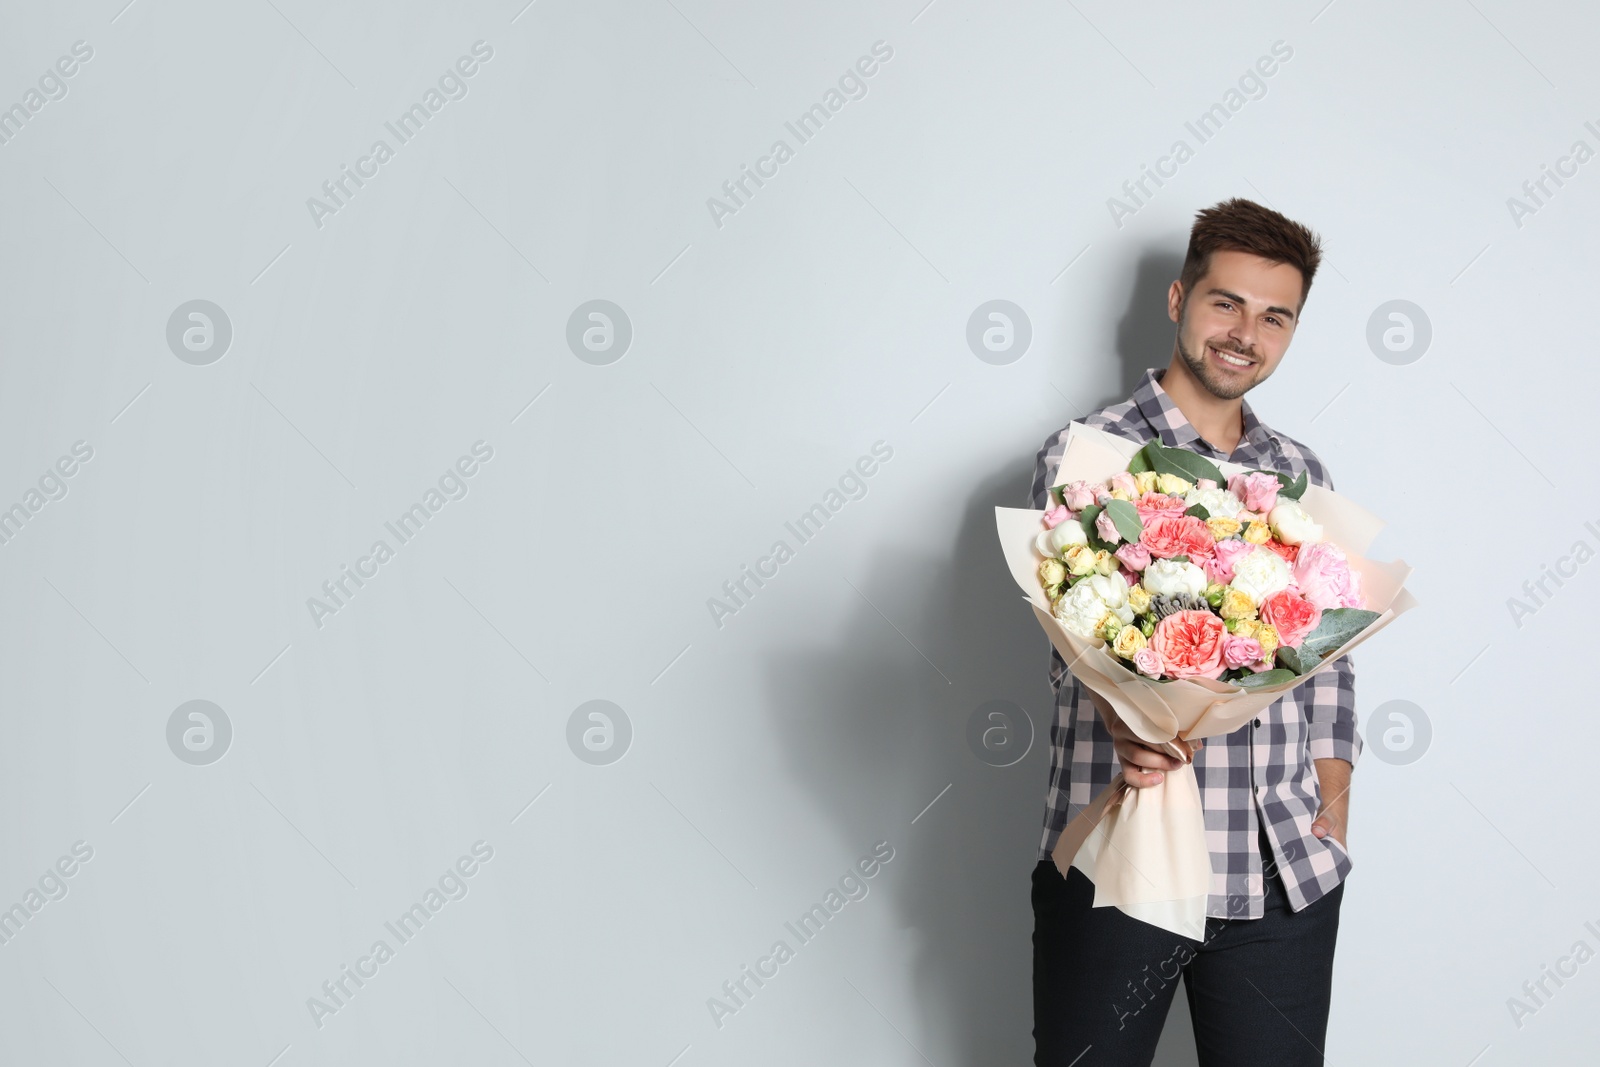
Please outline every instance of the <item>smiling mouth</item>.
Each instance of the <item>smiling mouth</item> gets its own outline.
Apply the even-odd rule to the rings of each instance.
[[[1208,346],[1219,361],[1226,366],[1242,369],[1253,365],[1254,361],[1235,353],[1217,349],[1213,346]]]

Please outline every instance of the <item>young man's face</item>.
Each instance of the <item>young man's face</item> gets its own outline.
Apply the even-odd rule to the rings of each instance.
[[[1295,331],[1303,283],[1298,268],[1239,251],[1224,250],[1213,253],[1207,271],[1187,295],[1176,280],[1169,289],[1169,318],[1178,323],[1177,350],[1185,365],[1206,390],[1221,399],[1236,399],[1271,375],[1280,361]],[[1228,356],[1239,357],[1244,363],[1229,361]]]

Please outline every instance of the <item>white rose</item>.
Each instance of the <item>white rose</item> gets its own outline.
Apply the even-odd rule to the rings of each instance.
[[[1053,528],[1041,531],[1036,538],[1036,546],[1041,555],[1048,557],[1059,558],[1063,550],[1075,544],[1088,544],[1087,536],[1080,521],[1076,518],[1068,518]]]
[[[1152,595],[1202,594],[1208,583],[1206,573],[1201,567],[1190,562],[1165,559],[1153,559],[1142,573],[1141,583]]]
[[[1127,583],[1120,573],[1109,575],[1095,575],[1078,580],[1056,603],[1052,613],[1073,633],[1084,638],[1093,637],[1109,612],[1125,624],[1133,622],[1133,612],[1127,601]]]
[[[1205,507],[1211,516],[1236,517],[1243,508],[1243,503],[1231,492],[1224,488],[1193,488],[1185,496],[1185,504],[1189,506],[1199,504]]]
[[[1288,587],[1291,582],[1291,571],[1287,562],[1279,554],[1264,546],[1256,546],[1254,550],[1239,559],[1234,566],[1234,579],[1229,585],[1249,596],[1254,603],[1259,605],[1269,596]]]
[[[1267,516],[1267,522],[1277,539],[1287,545],[1320,542],[1323,538],[1323,527],[1313,522],[1309,514],[1295,501],[1285,500],[1273,507]]]

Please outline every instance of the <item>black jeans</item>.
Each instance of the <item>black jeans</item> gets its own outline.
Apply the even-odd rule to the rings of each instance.
[[[1329,1011],[1332,971],[1343,883],[1299,913],[1291,911],[1263,832],[1262,845],[1268,875],[1262,919],[1207,919],[1204,941],[1193,940],[1132,918],[1113,906],[1093,909],[1094,884],[1075,867],[1064,880],[1051,859],[1040,860],[1032,874],[1035,1067],[1148,1067],[1153,1058],[1181,973],[1192,1018],[1200,1067],[1320,1067]]]

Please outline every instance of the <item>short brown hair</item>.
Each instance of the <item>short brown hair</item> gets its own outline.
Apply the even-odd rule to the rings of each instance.
[[[1233,198],[1199,211],[1192,227],[1187,252],[1179,278],[1186,298],[1209,267],[1212,253],[1219,250],[1241,251],[1296,267],[1302,275],[1303,283],[1299,308],[1303,308],[1322,255],[1320,239],[1312,230],[1248,199]]]

